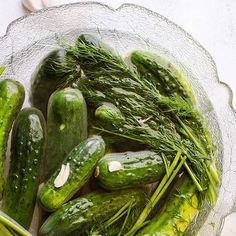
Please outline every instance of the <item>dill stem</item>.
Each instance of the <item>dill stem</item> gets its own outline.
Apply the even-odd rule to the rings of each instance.
[[[215,162],[213,159],[213,163],[210,164],[208,160],[206,160],[206,163],[208,167],[209,165],[211,175],[217,184],[218,186],[220,183],[220,182],[219,178],[215,164]]]
[[[164,194],[167,189],[172,182],[173,180],[179,172],[180,168],[182,167],[185,162],[187,158],[187,156],[183,156],[185,157],[181,158],[181,160],[177,167],[176,168],[173,172],[171,176],[168,180],[167,182],[157,197],[156,199],[155,197],[154,204],[155,206],[156,204]]]
[[[187,134],[188,136],[200,151],[204,156],[207,156],[207,153],[205,151],[196,139],[192,134],[188,128],[181,119],[177,116],[176,117],[176,118],[180,124]],[[207,161],[205,161],[210,170],[210,172],[209,174],[208,168],[206,168],[206,171],[208,171],[208,176],[209,178],[210,174],[212,178],[210,179],[211,182],[214,186],[214,184],[212,180],[213,177],[214,180],[217,184],[217,186],[220,182],[217,172],[216,173],[215,169],[211,168],[210,165],[209,161],[205,160]]]
[[[201,152],[202,154],[206,156],[207,155],[205,151],[197,141],[188,128],[181,119],[177,116],[176,117],[176,118],[180,124],[184,129],[188,135],[189,137]]]
[[[134,204],[131,202],[128,208],[127,213],[127,214],[124,221],[122,225],[122,227],[118,235],[119,236],[121,236],[121,232],[122,233],[127,222],[132,208],[133,208]]]
[[[161,153],[161,156],[163,160],[166,171],[167,176],[169,177],[169,171],[167,163],[166,158],[164,154],[165,153]]]
[[[196,186],[198,190],[198,191],[202,192],[203,190],[201,186],[197,180],[195,176],[190,168],[186,162],[185,161],[184,166],[192,179]]]
[[[132,200],[130,201],[123,206],[117,213],[106,222],[105,223],[105,227],[108,227],[114,223],[119,219],[125,214],[126,214],[127,210],[125,210],[131,206],[132,208],[134,205],[134,200]]]
[[[209,192],[208,192],[210,199],[213,204],[214,206],[216,202],[216,194],[212,187],[212,185],[210,185],[209,188]]]
[[[218,191],[214,182],[215,181],[217,185],[220,183],[218,175],[215,169],[210,164],[208,160],[204,160],[206,161],[202,161],[203,164],[208,177],[210,182],[208,189],[209,191],[209,195],[210,199],[213,204],[216,202],[216,196]],[[191,132],[181,119],[177,116],[176,117],[177,119],[180,124],[183,128],[187,134],[188,136],[197,147],[204,156],[207,156],[207,154],[196,139],[192,134]],[[184,165],[186,169],[190,175],[195,184],[200,192],[203,191],[202,187],[201,187],[191,170],[187,163],[184,163]]]
[[[6,227],[2,224],[0,222],[0,231],[1,235],[8,236],[15,236],[6,228],[8,227]]]
[[[213,177],[212,176],[207,167],[206,165],[205,170],[206,168],[206,172],[210,181],[210,185],[212,185],[212,187],[215,193],[217,193],[218,192],[215,184],[214,183]],[[205,165],[207,164],[205,163],[204,163]]]
[[[5,218],[3,214],[2,216],[2,212],[0,212],[0,223],[1,223],[5,226],[9,228],[14,230],[14,231],[20,235],[24,236],[28,236],[32,234],[28,233],[22,229],[12,222],[6,217]]]
[[[180,167],[178,168],[174,171],[175,167],[176,167],[180,158],[182,152],[180,151],[178,151],[170,167],[169,171],[169,175],[171,175],[170,179],[167,174],[165,175],[155,191],[149,201],[140,215],[138,219],[134,225],[131,229],[125,236],[130,236],[132,235],[141,227],[151,211],[157,202],[160,198],[165,192],[167,188],[174,178],[178,172],[176,170],[178,169],[179,172],[179,170],[183,163],[181,162],[182,163]],[[186,160],[187,157],[185,156],[184,160]],[[159,197],[160,193],[162,195]]]
[[[135,200],[133,200],[135,199],[131,200],[124,205],[119,211],[108,220],[104,223],[102,228],[107,228],[113,224],[117,221],[124,215],[128,212],[129,215],[130,210],[134,207],[135,203],[134,204]],[[101,230],[99,228],[93,232],[92,235],[94,236],[99,235],[99,234]],[[128,207],[128,211],[127,209]]]
[[[142,140],[131,137],[123,134],[113,132],[99,127],[93,126],[92,127],[93,129],[102,131],[103,132],[118,136],[132,140],[139,142],[141,142],[142,144]]]

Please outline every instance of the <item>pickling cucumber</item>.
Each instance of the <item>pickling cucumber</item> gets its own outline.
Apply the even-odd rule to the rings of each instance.
[[[66,51],[63,49],[58,49],[51,52],[47,55],[44,58],[37,67],[32,75],[31,80],[31,91],[30,100],[32,105],[40,110],[41,110],[45,117],[46,119],[47,115],[47,106],[50,95],[56,90],[58,86],[64,82],[67,78],[63,72],[59,69],[59,64],[64,64],[66,60],[65,61]]]
[[[119,125],[119,122],[124,119],[124,118],[121,113],[119,109],[114,105],[110,103],[103,103],[101,106],[96,109],[95,114],[95,118],[97,121],[102,123],[104,127],[111,127],[114,125]]]
[[[146,198],[145,194],[143,189],[131,189],[127,190],[123,190],[118,192],[107,193],[103,192],[94,192],[83,196],[71,201],[63,206],[58,210],[51,215],[42,226],[39,233],[40,236],[64,236],[73,234],[78,236],[84,233],[93,227],[93,228],[100,227],[105,221],[109,219],[127,203],[132,200],[134,200],[137,206],[138,205],[145,202]]]
[[[195,99],[194,94],[190,85],[184,77],[182,73],[172,64],[159,55],[149,52],[136,50],[131,53],[130,58],[131,62],[136,68],[139,74],[145,78],[146,80],[148,77],[151,82],[156,86],[158,90],[162,95],[173,96],[179,96],[184,98],[191,103],[195,104]]]
[[[185,231],[194,218],[198,211],[199,202],[197,193],[196,188],[191,179],[187,176],[183,175],[176,185],[175,187],[175,191],[172,192],[169,198],[165,203],[164,207],[162,209],[152,221],[137,235],[139,236],[170,236],[183,235]]]
[[[62,90],[54,92],[51,96],[49,100],[48,106],[47,129],[48,143],[47,141],[46,154],[44,164],[44,179],[47,180],[61,164],[70,151],[81,142],[87,138],[87,109],[85,101],[81,92],[77,89],[67,88]]]
[[[112,127],[118,127],[124,118],[124,117],[120,111],[116,106],[111,103],[104,102],[104,103],[95,110],[95,120],[92,120],[92,125],[96,125],[101,126],[106,129],[112,129]],[[108,134],[104,133],[103,136],[104,140],[107,145],[107,146],[111,145],[111,147],[119,152],[144,150],[142,149],[146,148],[141,144],[131,140],[124,138],[126,137],[117,136],[112,134]]]
[[[10,130],[15,119],[21,108],[24,101],[25,94],[23,86],[19,83],[19,82],[8,79],[7,79],[0,81],[0,198],[2,198],[2,194],[4,186],[4,181],[3,177],[4,169],[4,163],[6,155],[6,149]]]
[[[37,108],[24,108],[19,114],[14,124],[13,128],[11,144],[11,158],[9,174],[7,179],[5,191],[3,197],[3,205],[2,207],[3,211],[15,220],[25,228],[28,228],[31,222],[39,181],[40,167],[44,152],[46,132],[45,129],[45,121],[42,113]]]
[[[133,187],[155,182],[159,180],[163,177],[166,172],[166,168],[162,158],[154,152],[150,151],[139,151],[137,152],[133,152],[115,153],[107,154],[99,161],[95,172],[95,176],[102,187],[109,190],[126,188]]]
[[[104,155],[105,151],[105,144],[103,140],[100,136],[93,136],[82,142],[72,150],[63,162],[60,168],[58,168],[52,176],[43,187],[40,193],[39,197],[41,205],[48,211],[53,211],[59,208],[73,196],[87,181],[91,177],[99,159]]]

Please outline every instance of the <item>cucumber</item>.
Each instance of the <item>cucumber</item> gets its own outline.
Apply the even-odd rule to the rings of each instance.
[[[82,94],[79,90],[71,88],[67,88],[60,91],[57,91],[52,94],[49,100],[48,106],[47,129],[47,135],[49,138],[47,144],[45,161],[44,162],[44,180],[47,180],[61,164],[70,151],[81,142],[87,138],[87,109],[85,101]]]
[[[184,77],[182,73],[172,64],[168,61],[162,57],[156,54],[150,52],[137,50],[132,52],[130,56],[131,63],[136,66],[137,71],[141,76],[149,79],[157,88],[160,93],[165,96],[179,96],[184,98],[192,104],[195,104],[195,99],[194,94],[190,85]]]
[[[11,158],[9,174],[7,179],[5,191],[3,197],[3,204],[2,208],[4,212],[15,220],[25,228],[29,228],[31,221],[35,203],[38,188],[41,160],[43,159],[46,133],[45,128],[46,124],[42,113],[37,108],[24,108],[19,114],[14,124],[11,142]]]
[[[136,152],[132,152],[116,153],[107,154],[99,161],[95,172],[95,176],[102,187],[109,190],[120,189],[139,186],[142,185],[155,182],[159,180],[163,177],[166,172],[165,165],[162,158],[154,152],[150,151],[140,151]]]
[[[64,64],[65,62],[66,51],[63,49],[58,49],[51,52],[47,55],[44,58],[37,67],[31,77],[31,91],[30,100],[32,105],[40,110],[41,110],[45,117],[46,119],[47,115],[47,106],[50,95],[56,90],[58,86],[64,82],[67,78],[63,72],[59,69],[59,64]]]
[[[39,236],[62,236],[71,235],[73,233],[78,236],[82,234],[85,235],[89,235],[84,233],[92,228],[102,227],[101,226],[105,221],[109,219],[127,203],[133,199],[134,199],[137,205],[144,203],[146,199],[145,194],[143,189],[130,189],[128,190],[124,190],[117,192],[108,193],[102,192],[93,192],[83,196],[71,201],[63,206],[58,210],[51,215],[42,226],[39,232]]]
[[[92,124],[93,125],[101,126],[105,128],[106,129],[111,130],[113,126],[114,127],[119,127],[121,122],[125,119],[124,118],[122,114],[118,108],[114,105],[110,103],[105,102],[95,110],[95,119]],[[130,151],[134,151],[143,150],[145,146],[141,144],[136,141],[133,141],[117,135],[109,134],[104,133],[103,136],[104,140],[107,145],[107,146],[111,145],[111,147],[119,152]]]
[[[95,115],[95,119],[91,121],[92,125],[101,126],[107,129],[111,129],[113,127],[120,124],[119,123],[119,122],[124,119],[119,109],[114,105],[110,103],[107,103],[105,102],[95,110],[94,117]],[[112,144],[118,143],[124,140],[124,138],[110,134],[103,134],[103,137],[107,147],[111,145]]]
[[[6,151],[9,134],[10,131],[13,123],[23,104],[25,95],[24,88],[19,82],[8,79],[4,80],[0,81],[0,198],[2,198],[3,189],[4,185],[4,181],[3,177],[4,171],[4,163],[6,155]]]
[[[104,102],[101,106],[96,109],[95,114],[95,118],[98,122],[102,123],[105,128],[108,127],[110,128],[115,125],[119,125],[119,122],[124,119],[124,118],[121,113],[119,109],[114,105],[113,104]]]
[[[198,207],[199,203],[196,188],[191,179],[187,176],[183,175],[176,185],[176,189],[172,193],[169,198],[166,202],[163,208],[151,222],[137,235],[140,236],[170,236],[183,235],[187,228],[194,218],[194,217],[198,212]]]
[[[87,181],[91,177],[99,159],[104,155],[105,151],[105,144],[103,140],[100,136],[93,136],[82,142],[72,150],[63,162],[60,168],[58,168],[52,176],[43,187],[40,193],[39,197],[41,205],[48,211],[53,211],[59,208],[73,196]]]

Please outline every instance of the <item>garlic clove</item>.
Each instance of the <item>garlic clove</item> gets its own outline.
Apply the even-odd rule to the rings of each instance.
[[[66,165],[62,164],[61,169],[58,175],[54,181],[54,186],[57,188],[59,188],[63,186],[67,181],[70,174],[70,165],[68,162]]]
[[[35,11],[39,10],[43,8],[42,0],[22,0],[22,5],[23,3],[24,7],[31,11]]]
[[[109,161],[108,168],[109,172],[119,171],[119,170],[123,169],[123,168],[120,162],[116,161],[111,161],[110,163]]]

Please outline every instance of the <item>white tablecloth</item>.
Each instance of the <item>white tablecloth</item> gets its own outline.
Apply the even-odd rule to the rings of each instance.
[[[192,35],[197,40],[210,52],[217,65],[220,80],[230,85],[235,95],[236,93],[236,74],[234,70],[236,69],[236,0],[225,0],[221,1],[217,0],[199,0],[195,1],[185,0],[130,0],[127,2],[142,5],[165,16],[179,25]],[[21,0],[0,0],[0,35],[4,35],[8,24],[17,18],[27,13],[27,12],[21,5]],[[236,213],[233,214],[227,219],[221,236],[236,236],[236,231],[235,223],[236,221]],[[126,2],[121,0],[103,0],[103,2],[115,8]],[[236,99],[234,99],[234,106],[236,109]],[[53,0],[57,2],[61,0]]]

